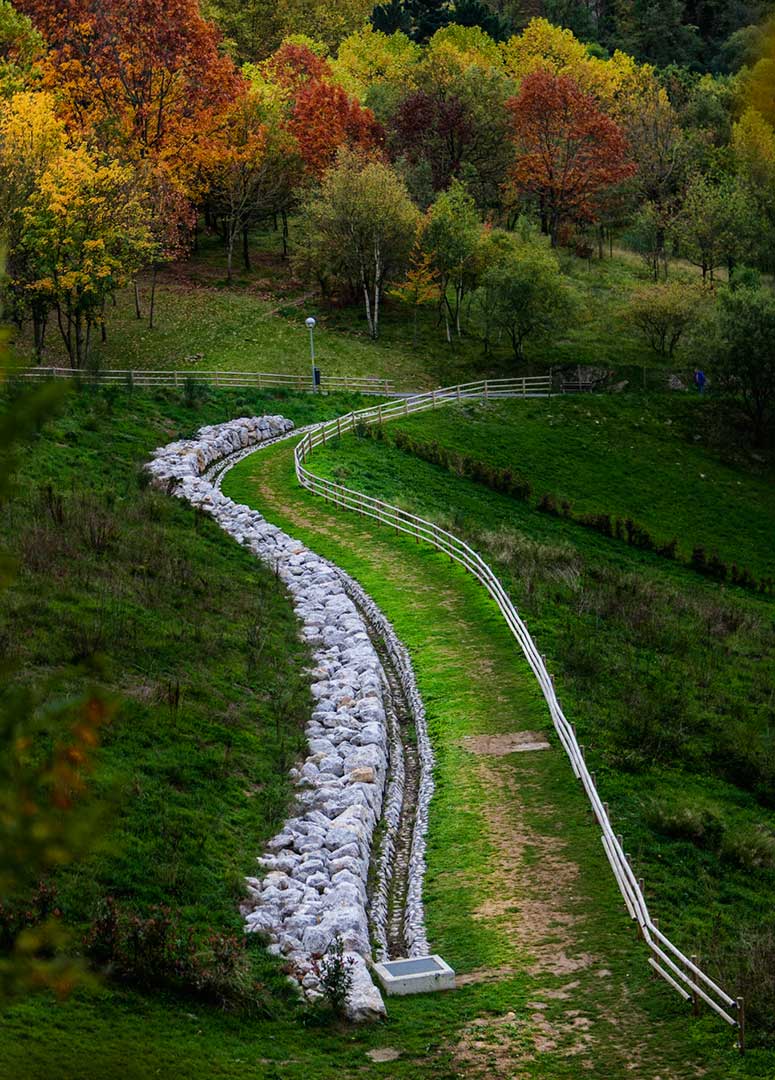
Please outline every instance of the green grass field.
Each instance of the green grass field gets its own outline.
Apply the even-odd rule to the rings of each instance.
[[[330,444],[313,458],[315,471],[422,514],[462,535],[491,561],[528,621],[535,639],[557,673],[563,703],[594,763],[600,782],[665,926],[732,977],[737,963],[729,958],[746,936],[770,925],[769,898],[775,885],[775,816],[773,812],[772,687],[775,665],[772,600],[711,583],[690,569],[606,537],[475,484],[383,442],[352,437]],[[564,467],[555,429],[542,439],[554,402],[468,407],[476,416],[471,430],[447,409],[397,423],[417,434],[509,462],[531,476],[530,457],[523,449],[548,446],[542,477],[580,489],[579,474]],[[740,499],[728,510],[721,483],[704,488],[703,540],[720,547],[729,535],[729,516],[752,511],[772,535],[772,505],[758,498],[763,479],[740,469]],[[645,415],[640,399],[592,399],[561,403],[562,431],[579,426],[573,414],[577,408],[624,433]],[[601,448],[595,467],[597,487],[625,513],[645,504],[635,476],[630,487],[616,457]],[[654,454],[648,490],[669,489],[679,474]],[[735,475],[706,452],[703,467],[711,478]],[[695,527],[674,498],[673,526],[683,540],[682,525]],[[762,999],[758,1020],[769,1027],[769,1008]],[[766,559],[767,545],[743,550]],[[510,414],[510,427],[503,427],[504,409]]]
[[[714,431],[715,403],[692,394],[669,393],[645,396],[609,395],[590,397],[556,397],[550,400],[484,402],[456,405],[399,421],[393,427],[529,479],[535,501],[548,492],[559,503],[566,499],[578,513],[601,513],[634,520],[647,528],[660,543],[677,538],[679,555],[688,559],[695,544],[716,552],[725,563],[749,567],[757,576],[775,573],[772,539],[775,519],[775,468],[739,450],[739,443],[718,444]],[[385,429],[389,438],[393,425]]]
[[[192,996],[107,983],[59,1002],[40,994],[6,1008],[0,1045],[1,1080],[102,1080],[107,1076],[205,1078],[522,1077],[539,1080],[657,1075],[666,1080],[771,1076],[772,1054],[760,1044],[741,1060],[727,1031],[708,1015],[692,1022],[676,997],[650,978],[570,769],[552,736],[538,690],[497,612],[472,580],[441,557],[350,515],[341,515],[299,489],[292,475],[291,440],[245,459],[226,479],[225,493],[246,502],[355,575],[380,604],[412,653],[438,758],[428,851],[427,912],[431,941],[465,978],[455,994],[391,1001],[388,1024],[353,1030],[320,1025],[292,1004],[276,963],[257,950],[251,962],[264,987],[258,1015],[225,1012]],[[65,918],[80,933],[96,900],[108,891],[141,910],[161,901],[179,909],[194,929],[238,931],[240,879],[286,811],[288,758],[298,749],[307,693],[291,607],[272,576],[187,507],[144,488],[137,471],[154,446],[233,415],[280,411],[300,424],[358,408],[359,399],[210,391],[195,402],[174,391],[135,395],[86,387],[42,431],[23,462],[17,497],[2,510],[3,543],[19,557],[19,580],[4,601],[3,622],[26,629],[13,646],[30,684],[62,668],[76,692],[99,657],[103,686],[122,703],[102,749],[93,794],[111,809],[109,832],[87,861],[59,877]],[[732,942],[737,925],[766,924],[775,873],[768,864],[746,864],[756,837],[775,830],[775,817],[754,790],[727,777],[719,733],[728,725],[730,742],[755,747],[754,765],[768,766],[762,728],[771,707],[773,604],[743,593],[726,595],[691,571],[543,514],[382,444],[353,437],[315,457],[315,467],[369,490],[410,503],[464,533],[497,564],[562,682],[565,707],[588,739],[601,782],[667,932],[717,959],[706,931],[713,910],[721,944]],[[522,729],[548,733],[552,751],[494,759],[472,755],[461,739]],[[715,827],[718,848],[696,835],[676,835],[668,811],[690,797]],[[93,551],[90,520],[106,525],[107,548]],[[52,520],[48,484],[63,495],[62,522]],[[674,733],[677,686],[690,692]],[[381,1065],[366,1055],[387,1047],[399,1056]],[[269,648],[256,658],[256,634]],[[626,503],[626,483],[612,486]]]

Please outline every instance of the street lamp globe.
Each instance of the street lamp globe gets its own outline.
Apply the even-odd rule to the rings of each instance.
[[[314,317],[310,316],[305,321],[306,327],[310,330],[314,329],[316,325],[316,321]]]

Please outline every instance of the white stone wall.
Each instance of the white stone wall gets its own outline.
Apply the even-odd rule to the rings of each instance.
[[[279,416],[240,419],[201,429],[195,438],[158,449],[147,467],[156,483],[211,515],[227,533],[275,569],[289,590],[316,663],[310,674],[315,704],[306,730],[310,752],[300,768],[290,771],[298,791],[295,814],[269,843],[267,853],[259,859],[265,876],[248,879],[249,902],[245,910],[247,931],[263,931],[271,940],[270,950],[285,957],[300,985],[311,999],[319,992],[316,962],[338,933],[352,964],[353,984],[348,1011],[355,1020],[384,1015],[384,1004],[367,971],[371,953],[367,883],[373,834],[382,812],[390,753],[383,689],[386,678],[358,607],[366,611],[400,664],[402,681],[414,706],[424,748],[423,811],[417,813],[422,835],[414,837],[412,867],[419,879],[411,883],[406,923],[413,956],[427,953],[421,896],[427,804],[432,786],[430,753],[422,710],[408,659],[389,624],[359,586],[339,570],[266,521],[260,513],[226,498],[205,474],[215,472],[221,459],[243,457],[250,448],[272,441],[292,430],[293,423]],[[380,865],[376,896],[384,896],[389,865]],[[395,790],[385,807],[395,804]]]

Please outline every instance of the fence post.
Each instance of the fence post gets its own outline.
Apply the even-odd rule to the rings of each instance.
[[[457,392],[457,400],[460,401],[461,399],[461,388],[459,383],[456,388]]]
[[[488,399],[488,380],[484,380],[484,395],[485,399]]]
[[[738,1012],[738,1048],[741,1055],[745,1053],[746,1047],[745,1016],[744,999],[739,996],[736,1001]]]
[[[699,1000],[695,989],[692,989],[691,998],[692,996],[692,1006],[693,1014],[696,1018],[699,1014]],[[690,959],[693,965],[697,966],[698,959],[696,955],[691,955]]]

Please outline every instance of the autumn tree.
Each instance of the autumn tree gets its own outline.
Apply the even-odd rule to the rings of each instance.
[[[310,196],[304,208],[307,226],[314,234],[314,250],[324,257],[333,255],[337,260],[337,272],[358,283],[363,300],[369,333],[374,340],[378,337],[381,302],[385,286],[404,271],[410,253],[419,215],[400,179],[387,164],[343,148],[339,153],[335,165],[324,175],[319,189]]]
[[[437,275],[433,265],[433,253],[422,251],[422,229],[418,228],[414,246],[409,259],[409,265],[403,280],[396,283],[390,291],[390,295],[410,307],[413,315],[413,327],[412,344],[416,346],[418,317],[421,307],[433,301],[438,296],[438,286]]]
[[[138,191],[133,170],[116,162],[100,163],[82,144],[59,155],[41,176],[36,189],[24,209],[22,244],[27,257],[24,287],[29,294],[55,309],[62,338],[73,367],[84,367],[88,361],[92,327],[101,320],[104,298],[132,280],[139,267],[153,260],[153,242],[147,219],[145,193]]]
[[[235,243],[242,233],[246,240],[248,227],[255,220],[267,179],[267,130],[262,121],[261,103],[255,95],[245,94],[231,108],[217,137],[213,139],[205,154],[204,172],[207,178],[208,200],[223,223],[227,250],[227,279],[231,284],[233,275],[233,258]]]
[[[44,92],[35,93],[26,91],[15,95],[0,107],[0,213],[2,217],[8,279],[7,290],[14,319],[20,324],[28,314],[32,317],[36,358],[40,360],[43,352],[49,306],[45,297],[29,292],[25,287],[30,274],[29,263],[31,255],[22,243],[25,223],[24,211],[47,168],[65,152],[66,140],[64,125],[55,114],[53,96]]]
[[[334,77],[347,91],[355,96],[363,103],[373,108],[375,99],[385,103],[386,111],[410,90],[414,88],[418,66],[422,57],[422,50],[404,34],[399,32],[387,35],[368,26],[346,37],[339,47],[336,59],[331,64]],[[386,117],[380,112],[380,120]]]
[[[371,111],[364,108],[342,88],[334,83],[315,79],[303,85],[297,93],[288,126],[298,145],[302,158],[310,175],[319,180],[327,168],[331,166],[341,148],[365,151],[378,148],[384,142],[384,132]]]
[[[152,156],[168,170],[182,190],[186,190],[191,168],[191,146],[202,136],[217,113],[234,98],[240,84],[231,60],[219,53],[217,31],[200,17],[197,0],[110,0],[19,0],[19,7],[28,14],[50,47],[42,67],[46,85],[56,90],[66,121],[98,143],[105,151],[132,162]]]
[[[524,78],[518,97],[511,100],[512,132],[516,158],[510,177],[511,190],[517,195],[531,195],[538,200],[543,228],[549,233],[553,247],[557,244],[560,226],[564,221],[594,220],[596,199],[608,188],[634,175],[635,167],[628,155],[627,143],[620,127],[602,112],[592,97],[582,92],[573,79],[540,71]]]

